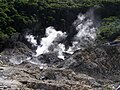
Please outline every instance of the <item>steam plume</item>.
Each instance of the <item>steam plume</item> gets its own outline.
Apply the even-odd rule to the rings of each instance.
[[[50,52],[56,52],[58,54],[58,58],[65,59],[63,53],[67,53],[72,54],[77,50],[81,48],[86,47],[90,45],[93,45],[96,38],[96,32],[97,28],[94,23],[95,19],[93,14],[93,11],[90,10],[90,14],[88,11],[86,14],[79,14],[77,20],[76,19],[73,23],[73,27],[74,26],[77,32],[78,33],[71,38],[73,38],[72,41],[72,46],[69,46],[68,50],[66,50],[65,46],[62,42],[61,44],[60,41],[64,40],[67,36],[65,32],[64,33],[61,31],[56,31],[53,26],[52,28],[51,26],[47,28],[46,27],[46,32],[45,37],[42,38],[39,46],[37,46],[36,55],[37,56]],[[32,45],[37,45],[35,40],[34,39],[32,35],[28,35],[30,36],[27,36],[28,40],[29,41],[32,43],[34,44]]]

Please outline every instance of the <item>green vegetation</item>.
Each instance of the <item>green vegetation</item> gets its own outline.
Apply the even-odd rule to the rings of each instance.
[[[114,20],[108,24],[105,24],[108,22],[103,23],[101,28],[101,32],[99,36],[102,36],[102,38],[107,39],[112,38],[111,29],[114,34],[113,36],[116,35],[115,33],[119,32],[118,27],[119,29],[119,25],[117,25],[120,13],[120,1],[118,0],[0,0],[0,39],[4,40],[4,38],[9,37],[14,33],[17,32],[23,33],[26,28],[33,29],[33,27],[35,27],[32,33],[35,34],[43,35],[44,33],[44,29],[48,26],[53,26],[59,30],[61,30],[69,32],[71,24],[76,18],[76,15],[80,12],[84,13],[85,12],[91,7],[95,6],[99,6],[100,7],[98,11],[101,13],[99,13],[102,18],[102,19],[107,18],[111,17],[109,16],[113,16],[118,17],[118,19],[114,21]],[[110,24],[113,24],[116,23],[114,27],[110,28],[108,27],[113,25]],[[104,35],[100,35],[103,34],[104,32]],[[109,32],[108,34],[106,33]]]
[[[116,17],[110,17],[108,18],[104,18],[103,21],[102,26],[101,24],[99,35],[98,33],[98,38],[103,41],[108,40],[106,41],[111,41],[118,37],[119,35],[120,37],[120,19]]]

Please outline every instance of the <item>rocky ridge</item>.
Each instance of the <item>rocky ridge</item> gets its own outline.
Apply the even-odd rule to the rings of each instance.
[[[15,47],[11,49],[7,49],[2,52],[0,58],[0,89],[7,90],[110,90],[108,89],[113,90],[119,85],[120,80],[119,75],[120,69],[119,64],[120,64],[119,60],[120,48],[119,44],[115,45],[106,45],[96,46],[90,47],[86,49],[82,49],[77,51],[72,55],[67,57],[66,60],[61,60],[56,57],[54,53],[52,53],[44,55],[39,56],[38,58],[32,57],[28,59],[26,58],[30,57],[33,52],[31,49],[30,49],[24,44],[20,42],[17,42],[16,47]]]

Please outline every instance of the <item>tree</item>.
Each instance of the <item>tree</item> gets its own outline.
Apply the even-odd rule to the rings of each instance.
[[[120,19],[119,19],[116,17],[108,17],[110,18],[105,18],[103,21],[102,26],[101,24],[100,30],[98,36],[99,39],[104,40],[111,41],[118,37],[119,35],[120,37]]]

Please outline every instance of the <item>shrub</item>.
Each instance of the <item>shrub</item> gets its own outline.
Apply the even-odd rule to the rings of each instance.
[[[119,19],[116,17],[111,17],[107,18],[104,18],[103,21],[102,26],[101,24],[100,30],[98,34],[98,38],[101,40],[110,41],[114,40],[116,37],[120,36],[120,19]]]
[[[5,33],[9,35],[10,36],[17,31],[12,27],[10,26],[6,28]]]
[[[0,43],[4,43],[6,40],[6,38],[7,40],[9,36],[6,34],[4,34],[1,30],[0,32]]]

